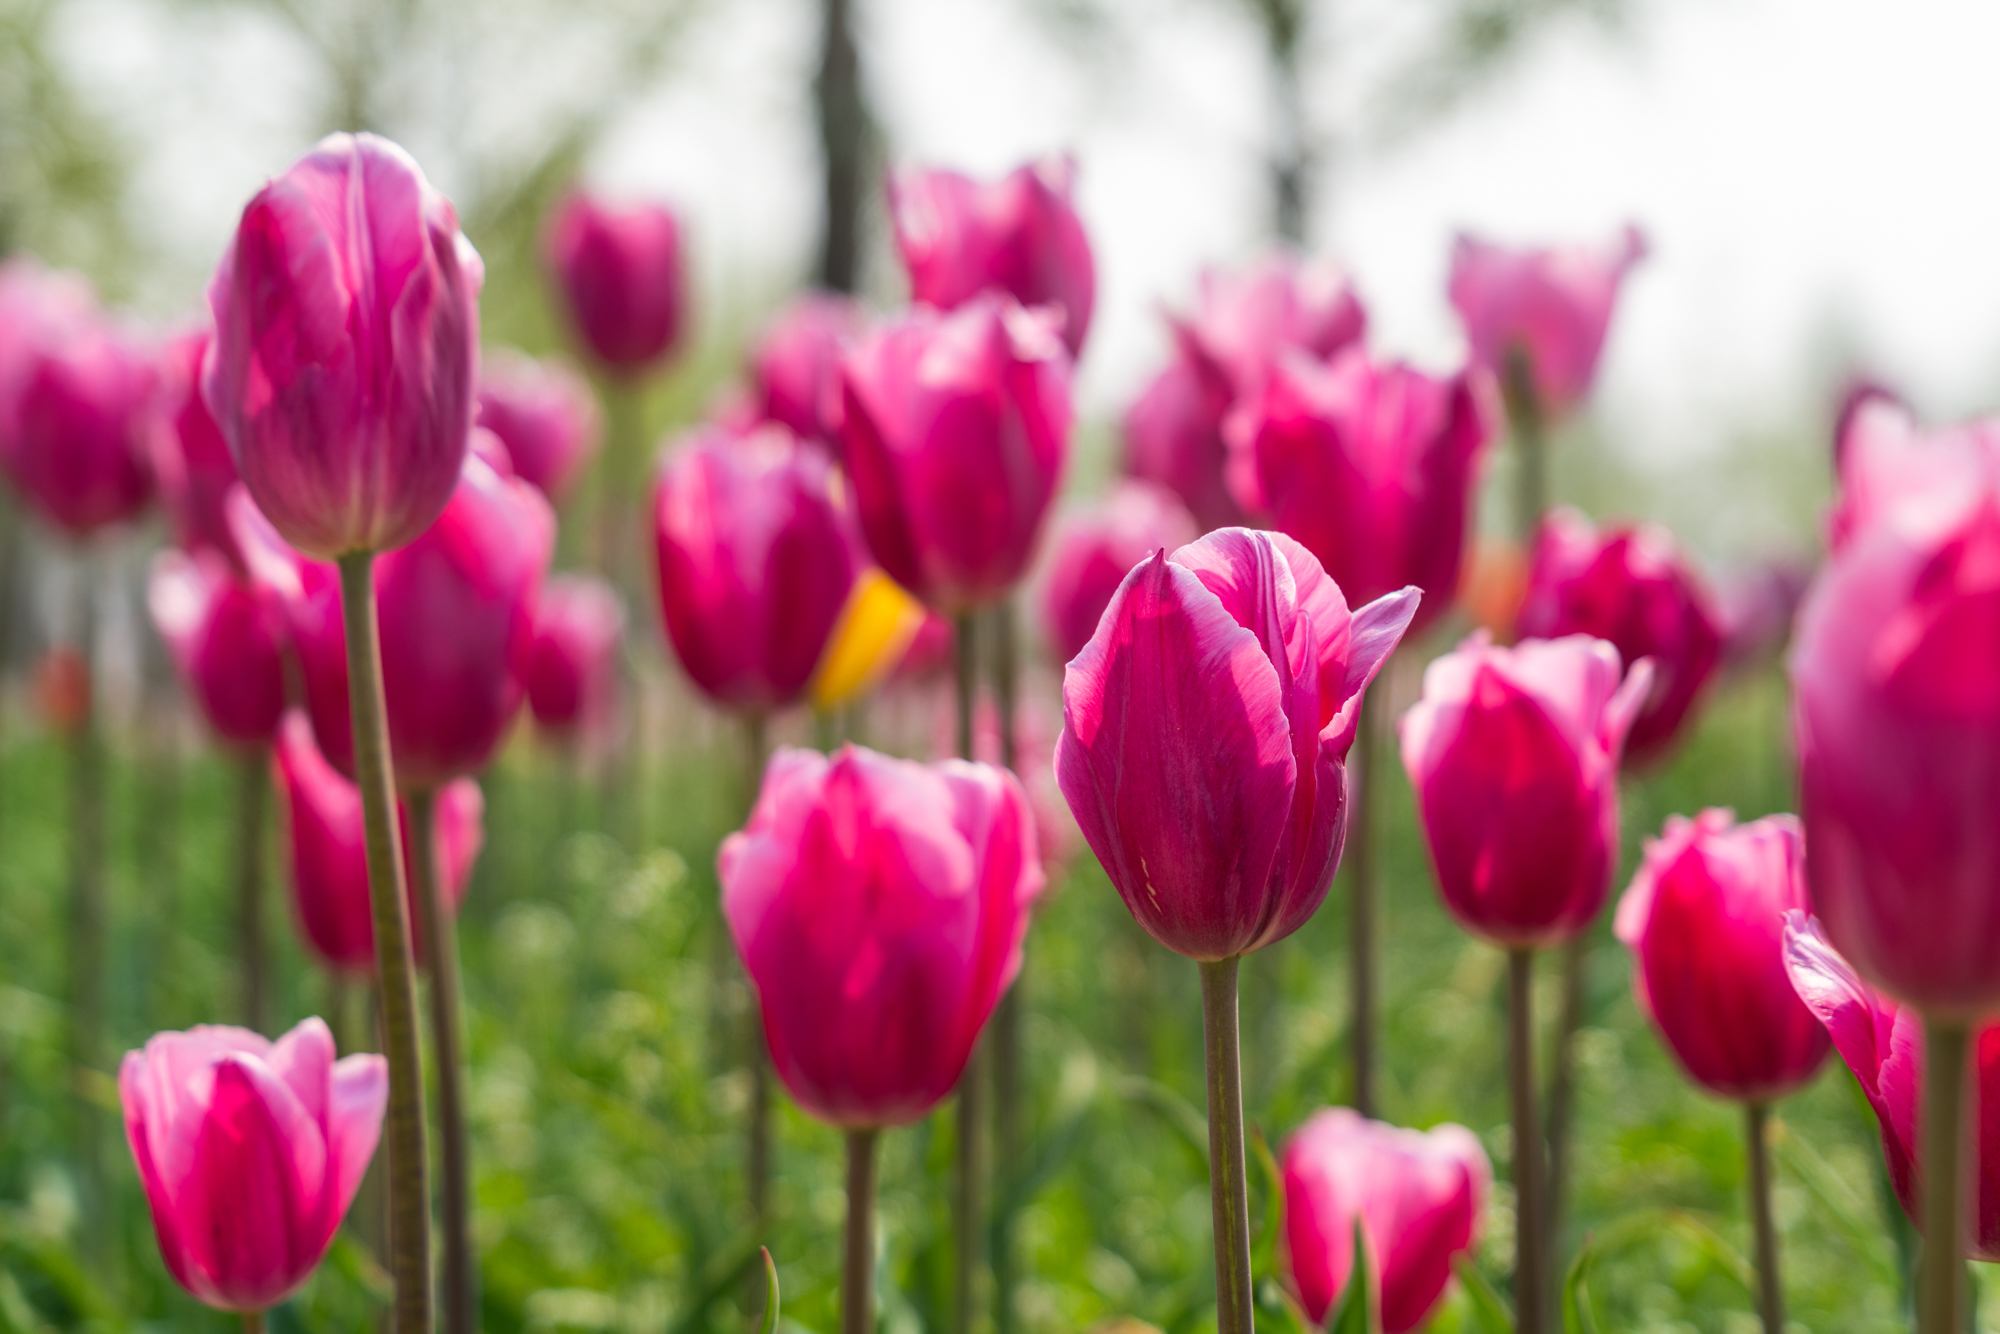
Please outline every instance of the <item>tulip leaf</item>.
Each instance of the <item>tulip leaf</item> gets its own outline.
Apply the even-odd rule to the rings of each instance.
[[[774,1262],[768,1247],[759,1247],[764,1272],[765,1288],[764,1312],[759,1334],[775,1334],[780,1310],[780,1290],[778,1277]]]
[[[1190,1155],[1204,1178],[1208,1173],[1208,1128],[1206,1118],[1186,1099],[1165,1084],[1140,1076],[1124,1075],[1115,1080],[1113,1087],[1120,1097],[1154,1111],[1176,1136]]]
[[[1595,1262],[1597,1253],[1593,1240],[1587,1237],[1570,1266],[1565,1282],[1562,1297],[1562,1322],[1564,1334],[1599,1334],[1588,1292],[1588,1275]]]
[[[1352,1263],[1349,1280],[1334,1317],[1327,1327],[1327,1334],[1380,1334],[1379,1315],[1373,1289],[1373,1274],[1366,1238],[1358,1216],[1354,1224]]]
[[[672,1334],[693,1334],[705,1327],[709,1310],[723,1295],[742,1281],[757,1263],[761,1248],[752,1235],[744,1234],[734,1240],[707,1265],[700,1279],[701,1285],[687,1306],[681,1319],[672,1329]]]
[[[1251,1153],[1260,1169],[1266,1194],[1263,1227],[1252,1249],[1252,1274],[1259,1278],[1274,1275],[1277,1265],[1277,1243],[1283,1220],[1283,1180],[1278,1164],[1260,1128],[1253,1126],[1247,1138]]]
[[[1460,1254],[1454,1261],[1454,1270],[1466,1295],[1479,1328],[1483,1334],[1513,1334],[1515,1323],[1513,1315],[1487,1276],[1468,1255]]]

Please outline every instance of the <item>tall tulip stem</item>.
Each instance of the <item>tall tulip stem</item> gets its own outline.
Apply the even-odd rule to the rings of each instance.
[[[956,1100],[954,1299],[951,1334],[968,1334],[973,1329],[986,1250],[985,1178],[988,1170],[985,1149],[987,1061],[983,1043],[976,1046],[959,1081]],[[972,760],[977,660],[976,619],[963,613],[954,620],[956,707],[956,746],[959,757]]]
[[[842,1307],[841,1334],[873,1334],[875,1323],[874,1256],[874,1211],[877,1167],[876,1154],[879,1131],[870,1127],[846,1131],[847,1201],[841,1293]]]
[[[1359,772],[1347,853],[1351,866],[1350,978],[1351,984],[1350,1046],[1353,1064],[1352,1105],[1363,1117],[1376,1116],[1374,1091],[1376,1021],[1376,912],[1379,870],[1376,841],[1376,807],[1382,787],[1379,770],[1386,753],[1380,734],[1383,723],[1382,685],[1377,681],[1364,696],[1358,734]]]
[[[746,1129],[746,1194],[753,1223],[762,1230],[770,1218],[770,1187],[772,1172],[770,1060],[760,1015],[754,999],[748,1010],[747,1050],[751,1079],[749,1112]],[[746,776],[745,823],[757,800],[767,756],[767,722],[763,713],[752,713],[744,719]],[[761,1276],[752,1280],[761,1289]]]
[[[246,1334],[264,1334],[266,1327],[264,1311],[246,1311],[241,1313],[243,1328]]]
[[[1215,1252],[1218,1334],[1253,1334],[1251,1266],[1237,984],[1239,958],[1200,963],[1202,991],[1211,1189]]]
[[[394,1334],[429,1334],[432,1326],[429,1204],[415,981],[411,955],[399,830],[396,817],[372,574],[373,552],[362,551],[339,558],[357,784],[362,798],[383,1044],[391,1078],[385,1135],[390,1203],[388,1265],[394,1284]]]
[[[1584,985],[1590,945],[1589,932],[1581,933],[1566,943],[1560,953],[1561,974],[1556,1029],[1545,1121],[1547,1150],[1546,1191],[1543,1225],[1549,1255],[1554,1255],[1567,1196],[1576,1085],[1574,1049],[1576,1035],[1582,1023]]]
[[[1917,1334],[1959,1334],[1965,1304],[1966,1268],[1962,1261],[1962,1171],[1964,1164],[1964,1110],[1970,1031],[1964,1021],[1925,1018],[1924,1084],[1921,1111],[1919,1194],[1924,1237],[1917,1297]]]
[[[1535,1108],[1532,995],[1534,951],[1519,948],[1509,951],[1509,1038],[1508,1049],[1513,1138],[1513,1175],[1516,1198],[1516,1266],[1514,1290],[1518,1334],[1542,1334],[1546,1326],[1546,1288],[1549,1278],[1545,1253],[1547,1241],[1542,1222],[1544,1205],[1541,1154],[1541,1126]]]
[[[1516,521],[1519,535],[1524,543],[1530,540],[1548,504],[1545,416],[1534,384],[1531,364],[1524,350],[1516,346],[1506,358],[1503,387],[1509,427],[1518,453],[1517,504]]]
[[[430,986],[430,1013],[433,1057],[438,1098],[439,1166],[439,1218],[442,1232],[441,1319],[447,1334],[477,1334],[477,1292],[470,1231],[471,1195],[469,1148],[464,1106],[462,990],[454,914],[445,898],[435,838],[435,791],[425,790],[409,796],[409,820],[412,837],[411,861],[417,880],[414,893]]]
[[[69,856],[71,903],[70,976],[70,1058],[78,1072],[100,1070],[104,1060],[107,908],[104,860],[105,836],[105,761],[97,702],[96,675],[97,559],[87,550],[79,558],[76,594],[77,648],[83,678],[82,710],[70,729]],[[88,1097],[78,1096],[74,1122],[82,1213],[87,1233],[96,1239],[109,1236],[101,1116]]]
[[[1783,1334],[1784,1325],[1782,1282],[1779,1263],[1777,1234],[1771,1208],[1771,1181],[1768,1145],[1769,1104],[1760,1100],[1746,1104],[1746,1141],[1753,1222],[1755,1232],[1760,1317],[1766,1334]]]
[[[268,752],[260,746],[240,756],[236,837],[239,947],[242,972],[242,1013],[245,1026],[261,1034],[269,1031],[267,967],[264,921],[264,837],[266,796],[270,782]]]
[[[1013,1334],[1014,1292],[1017,1280],[1014,1234],[1014,1188],[1025,1168],[1024,1102],[1026,1097],[1022,1026],[1027,955],[1024,951],[1022,970],[996,1006],[987,1043],[992,1053],[995,1109],[996,1173],[999,1188],[993,1228],[994,1312],[996,1334]],[[1011,598],[999,604],[992,613],[992,664],[1001,766],[1018,774],[1017,723],[1019,656],[1015,606]]]

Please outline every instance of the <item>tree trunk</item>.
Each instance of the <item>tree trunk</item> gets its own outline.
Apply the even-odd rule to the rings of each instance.
[[[859,58],[852,28],[852,0],[820,0],[823,22],[820,66],[814,82],[815,105],[824,160],[824,229],[818,275],[819,284],[832,291],[851,293],[859,286],[862,221],[868,184],[872,124],[863,94]]]

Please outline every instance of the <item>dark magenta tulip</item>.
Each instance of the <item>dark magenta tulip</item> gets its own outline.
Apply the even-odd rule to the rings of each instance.
[[[1019,969],[1030,909],[1043,884],[1032,816],[1018,782],[1002,769],[954,760],[926,766],[849,745],[832,757],[788,747],[772,758],[747,827],[725,840],[717,857],[725,917],[758,996],[773,1067],[804,1111],[845,1128],[894,1127],[924,1116],[954,1089],[989,1014]]]
[[[1129,572],[1087,645],[1068,666],[1064,686],[1064,728],[1055,757],[1058,783],[1085,837],[1137,922],[1163,946],[1202,962],[1218,961],[1259,949],[1298,930],[1322,902],[1342,850],[1347,812],[1345,760],[1356,730],[1362,693],[1401,638],[1416,609],[1417,589],[1404,589],[1350,613],[1341,591],[1304,547],[1279,534],[1225,528],[1169,554],[1159,552]]]
[[[867,318],[860,304],[848,296],[814,291],[788,305],[765,330],[751,356],[752,396],[751,411],[758,419],[780,422],[801,439],[818,441],[837,448],[841,407],[840,364],[847,349],[863,335]]]
[[[1180,497],[1204,531],[1244,524],[1248,519],[1226,483],[1227,450],[1222,424],[1234,400],[1231,383],[1197,358],[1178,353],[1145,387],[1126,412],[1122,425],[1125,470],[1132,476],[1166,487]]]
[[[243,564],[225,513],[227,496],[240,480],[228,443],[209,408],[201,390],[202,369],[212,334],[207,329],[196,329],[170,341],[163,359],[164,409],[168,428],[156,434],[152,462],[159,492],[179,545],[192,552],[208,547],[221,552],[240,571]]]
[[[170,548],[154,557],[149,580],[148,605],[152,621],[168,647],[182,681],[215,733],[227,742],[247,747],[270,742],[285,708],[285,634],[282,608],[212,546],[191,552]]]
[[[615,721],[620,690],[619,659],[624,623],[624,611],[614,589],[605,581],[590,576],[560,575],[548,579],[538,603],[534,643],[528,662],[526,685],[530,707],[538,726],[554,735],[577,742],[600,738]]]
[[[579,190],[569,195],[554,211],[543,237],[544,259],[568,320],[586,348],[607,371],[624,376],[644,375],[668,357],[680,343],[687,317],[688,282],[680,221],[667,205],[649,202],[615,204]]]
[[[556,505],[562,501],[599,446],[602,424],[595,397],[586,381],[565,366],[505,351],[488,354],[481,368],[476,421],[503,447],[513,474],[533,484]]]
[[[401,148],[372,134],[334,134],[249,202],[208,292],[216,335],[207,357],[204,393],[253,499],[288,543],[316,559],[400,547],[428,528],[454,492],[472,423],[482,262],[461,233],[452,207]]]
[[[1109,496],[1058,519],[1051,543],[1041,600],[1043,631],[1058,662],[1067,662],[1081,652],[1129,570],[1161,549],[1175,549],[1193,541],[1197,534],[1193,519],[1172,491],[1145,481],[1129,479],[1119,482]]]

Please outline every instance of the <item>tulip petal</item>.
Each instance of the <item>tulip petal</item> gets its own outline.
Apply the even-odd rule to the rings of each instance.
[[[329,1163],[327,1182],[330,1229],[335,1229],[347,1213],[379,1143],[389,1095],[389,1072],[385,1056],[359,1052],[341,1059],[331,1066],[325,1133]]]

